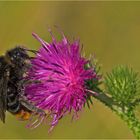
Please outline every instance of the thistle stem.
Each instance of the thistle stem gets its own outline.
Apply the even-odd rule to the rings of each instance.
[[[140,122],[136,117],[133,111],[131,112],[124,113],[122,112],[120,113],[116,112],[121,118],[121,119],[125,121],[130,129],[130,131],[131,129],[133,133],[137,139],[140,139]]]
[[[126,122],[129,128],[130,128],[137,139],[140,139],[140,121],[137,119],[133,110],[126,110],[124,111],[119,104],[118,104],[110,97],[106,94],[102,92],[97,95],[90,93],[91,95],[104,104],[117,114],[120,118]]]
[[[112,98],[102,92],[101,92],[97,95],[90,93],[92,96],[107,106],[112,110],[115,110],[115,106],[119,106],[120,105],[116,103],[118,102],[113,101]]]

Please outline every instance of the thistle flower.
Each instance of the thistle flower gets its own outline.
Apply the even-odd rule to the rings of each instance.
[[[58,122],[58,120],[68,113],[72,113],[74,117],[78,115],[77,114],[83,107],[86,102],[86,98],[90,95],[86,93],[93,92],[86,86],[85,82],[89,80],[95,79],[99,79],[94,68],[86,68],[86,65],[90,62],[86,58],[82,57],[81,52],[81,50],[78,39],[72,43],[69,43],[69,42],[63,33],[63,39],[59,42],[56,41],[53,35],[52,36],[52,42],[48,43],[41,39],[37,34],[33,33],[33,36],[40,42],[42,46],[36,55],[34,59],[31,60],[32,67],[29,71],[28,76],[29,79],[34,81],[38,81],[40,82],[35,82],[26,86],[25,91],[29,100],[33,102],[36,106],[44,110],[48,110],[52,119],[51,126],[52,129]]]

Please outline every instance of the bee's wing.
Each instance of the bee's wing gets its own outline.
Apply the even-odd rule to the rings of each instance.
[[[7,107],[7,85],[8,81],[6,77],[6,72],[4,72],[4,73],[0,78],[0,119],[1,119],[4,124],[5,122],[5,115]]]

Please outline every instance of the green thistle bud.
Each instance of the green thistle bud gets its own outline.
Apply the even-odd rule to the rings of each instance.
[[[105,78],[105,85],[107,93],[110,94],[114,101],[118,102],[121,106],[129,106],[134,103],[137,98],[138,100],[138,95],[139,83],[138,74],[131,69],[125,66],[119,66],[115,68],[114,68],[111,73],[107,74],[107,76]]]

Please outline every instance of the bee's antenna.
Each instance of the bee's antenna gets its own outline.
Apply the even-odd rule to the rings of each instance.
[[[33,53],[36,54],[38,53],[38,51],[29,49],[24,48],[25,50]]]

